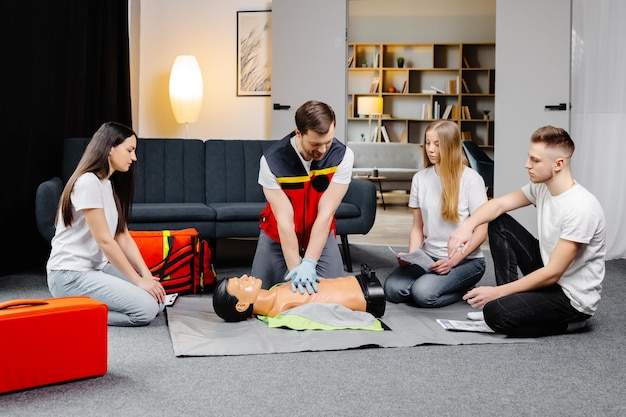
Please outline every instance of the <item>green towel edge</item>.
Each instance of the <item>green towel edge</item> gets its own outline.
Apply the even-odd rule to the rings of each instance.
[[[258,319],[268,324],[268,327],[273,328],[287,327],[287,328],[295,330],[356,330],[379,331],[385,331],[378,319],[374,319],[372,326],[332,326],[316,322],[301,316],[293,314],[278,314],[276,317],[270,317],[261,315],[257,315]]]

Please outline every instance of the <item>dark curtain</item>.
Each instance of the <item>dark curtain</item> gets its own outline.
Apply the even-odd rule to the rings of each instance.
[[[0,141],[5,169],[4,185],[0,191],[3,223],[0,275],[24,271],[44,270],[49,251],[49,244],[38,233],[35,222],[34,207],[35,192],[39,183],[52,177],[61,175],[61,158],[64,139],[68,137],[90,137],[104,121],[114,120],[131,126],[128,12],[128,0],[61,0],[53,1],[13,0],[0,0],[1,51],[4,80],[1,96],[2,137]]]

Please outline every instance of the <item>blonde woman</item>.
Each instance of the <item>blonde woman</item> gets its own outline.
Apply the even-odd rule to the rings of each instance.
[[[442,307],[459,301],[482,277],[485,271],[485,262],[480,246],[487,236],[487,224],[477,227],[471,245],[448,257],[448,238],[466,218],[487,201],[484,181],[477,172],[468,167],[463,153],[459,128],[456,123],[444,120],[431,123],[426,129],[423,150],[425,168],[414,175],[410,192],[409,207],[413,208],[413,221],[409,237],[409,253],[420,249],[433,260],[426,270],[416,264],[408,264],[398,258],[399,266],[393,270],[383,283],[387,300],[396,303],[409,303],[419,307]]]

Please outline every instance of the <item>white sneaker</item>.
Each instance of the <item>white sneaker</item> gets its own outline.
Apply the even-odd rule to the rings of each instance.
[[[479,321],[483,321],[484,319],[484,315],[482,310],[478,310],[480,311],[472,311],[467,313],[467,318],[470,320]]]

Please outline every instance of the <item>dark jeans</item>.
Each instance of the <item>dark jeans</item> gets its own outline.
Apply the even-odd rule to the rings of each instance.
[[[462,300],[463,295],[481,280],[486,268],[485,259],[479,258],[465,259],[444,275],[429,272],[427,273],[420,267],[416,265],[405,265],[396,267],[384,281],[384,291],[388,300],[395,303],[412,303],[419,307],[442,307]]]
[[[557,283],[548,287],[526,292],[509,295],[487,303],[483,310],[486,323],[496,332],[517,337],[536,337],[563,333],[567,331],[568,323],[587,320],[590,316],[576,310],[571,304],[569,299]],[[502,285],[518,279],[518,266],[523,276],[543,267],[538,240],[508,214],[504,214],[489,223],[488,230],[490,248],[494,264],[497,285]]]

